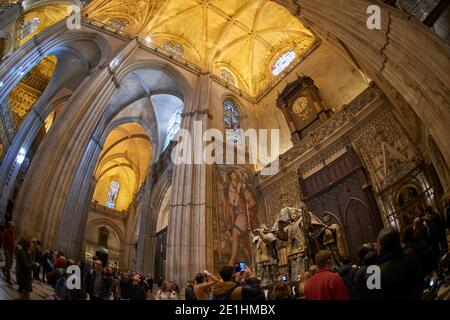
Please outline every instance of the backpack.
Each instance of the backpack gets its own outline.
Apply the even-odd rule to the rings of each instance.
[[[236,286],[230,289],[223,295],[219,297],[212,294],[210,300],[227,300],[230,295],[239,287],[237,284]]]

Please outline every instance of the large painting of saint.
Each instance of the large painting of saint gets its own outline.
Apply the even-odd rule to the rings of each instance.
[[[256,185],[253,171],[242,166],[234,165],[216,165],[217,196],[218,204],[216,212],[215,227],[215,264],[218,269],[226,264],[233,265],[240,262],[244,262],[248,265],[253,265],[251,241],[251,231],[255,230],[259,224],[258,219],[258,206],[256,194]]]

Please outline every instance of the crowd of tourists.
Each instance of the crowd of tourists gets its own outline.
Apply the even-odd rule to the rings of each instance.
[[[193,280],[188,282],[185,291],[185,300],[294,300],[298,299],[311,300],[360,300],[383,299],[450,299],[450,259],[446,231],[449,227],[444,215],[434,211],[431,207],[427,207],[423,212],[415,217],[412,224],[403,228],[402,233],[391,227],[381,230],[375,243],[362,244],[357,253],[358,261],[354,265],[349,257],[342,257],[340,265],[336,264],[336,259],[329,250],[321,250],[316,254],[313,265],[297,279],[290,279],[280,274],[275,284],[268,284],[260,281],[249,268],[237,272],[233,266],[223,266],[219,278],[207,272],[197,274]],[[445,288],[440,297],[435,289],[438,282]],[[379,279],[376,279],[378,269]]]
[[[46,283],[54,289],[54,300],[123,300],[172,299],[177,298],[180,293],[179,287],[172,282],[160,281],[156,294],[153,293],[154,283],[151,276],[146,277],[139,273],[119,270],[116,265],[107,265],[97,257],[93,258],[92,262],[84,261],[77,261],[67,258],[62,251],[56,252],[43,250],[41,242],[36,239],[29,240],[22,238],[16,241],[14,223],[10,222],[0,231],[0,242],[2,250],[2,271],[4,279],[10,287],[14,284],[11,275],[14,257],[15,257],[15,269],[16,281],[20,295],[19,300],[28,300],[33,289],[32,283],[36,281]],[[80,273],[80,289],[68,287],[70,274],[66,269],[72,266],[77,266]]]
[[[205,270],[188,282],[183,293],[176,283],[159,279],[154,293],[154,282],[151,276],[146,277],[139,273],[119,270],[116,265],[108,265],[97,256],[91,262],[83,261],[75,261],[66,257],[62,251],[56,252],[43,250],[41,242],[36,239],[29,241],[25,237],[16,242],[13,223],[9,222],[0,232],[0,242],[2,250],[2,269],[4,278],[8,285],[12,285],[11,270],[15,255],[15,271],[20,299],[30,299],[33,281],[45,282],[54,288],[54,300],[179,300],[247,300],[252,301],[305,299],[310,300],[407,299],[417,299],[436,298],[436,294],[428,294],[438,281],[448,287],[446,298],[450,299],[450,278],[449,271],[450,261],[444,216],[427,207],[423,214],[415,217],[412,224],[403,228],[402,233],[391,227],[381,230],[376,242],[362,245],[357,252],[358,261],[353,261],[348,257],[342,257],[340,265],[329,250],[321,250],[315,256],[313,265],[297,279],[289,279],[284,275],[280,275],[275,283],[262,282],[249,267],[238,271],[232,266],[224,266],[217,276]],[[68,287],[69,266],[78,266],[80,271],[80,289]],[[374,273],[373,265],[378,267],[380,279],[370,278]]]

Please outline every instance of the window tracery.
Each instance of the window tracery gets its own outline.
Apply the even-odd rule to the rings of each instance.
[[[228,70],[224,69],[222,69],[220,74],[220,78],[234,86],[235,86],[235,80],[233,76]]]
[[[183,46],[179,43],[174,41],[168,41],[170,42],[166,42],[163,46],[163,49],[171,54],[176,55],[174,56],[182,57],[184,54],[184,50]]]
[[[294,61],[296,57],[296,53],[292,50],[288,50],[279,57],[276,61],[272,68],[272,72],[276,77],[280,74]]]
[[[123,18],[113,18],[108,21],[107,24],[113,28],[119,31],[122,31],[129,26],[129,22],[127,19]]]
[[[241,126],[241,119],[239,110],[233,101],[227,98],[224,102],[224,121],[227,141],[228,141],[234,144],[239,144],[241,141],[241,136],[240,132]]]
[[[120,184],[116,181],[112,181],[110,185],[107,199],[106,206],[107,207],[113,209],[115,209],[116,203],[117,198],[120,187]]]

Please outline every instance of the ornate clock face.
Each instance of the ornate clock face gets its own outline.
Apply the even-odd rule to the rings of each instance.
[[[304,96],[302,96],[296,100],[293,104],[292,106],[292,110],[295,115],[299,116],[304,119],[306,119],[309,113],[308,104],[308,99]]]

